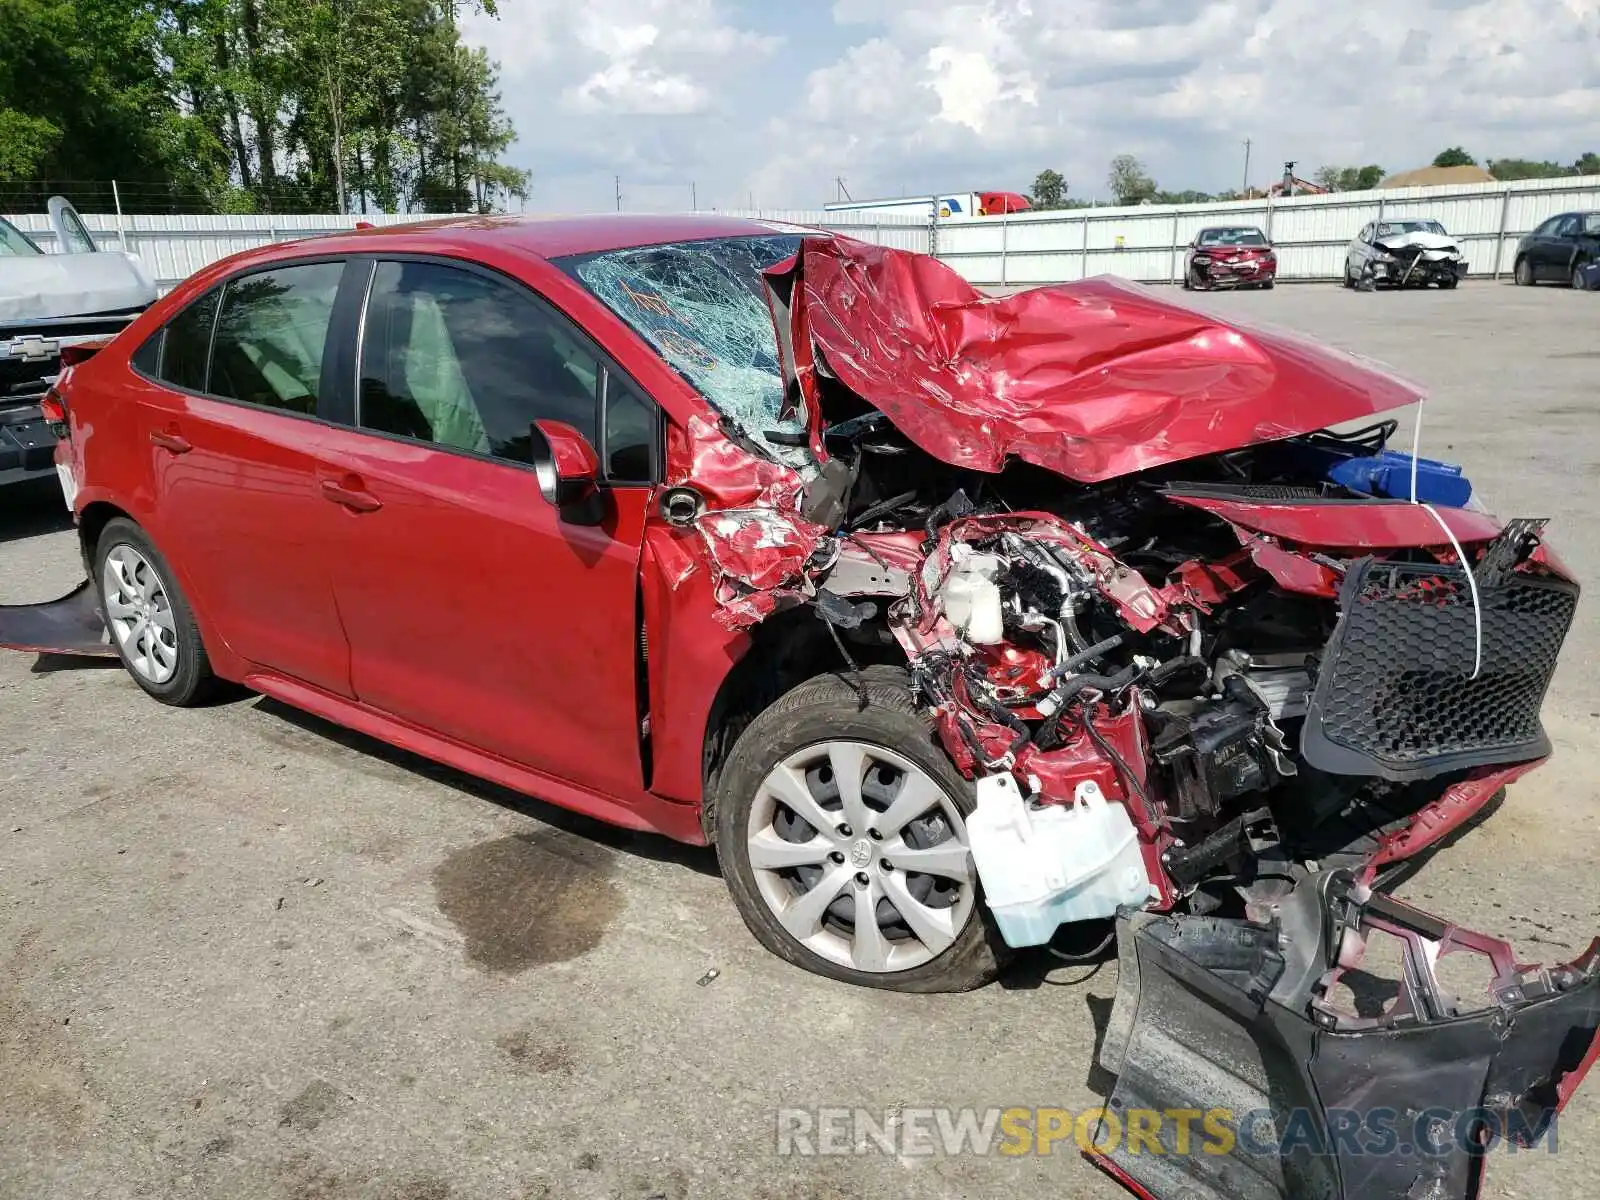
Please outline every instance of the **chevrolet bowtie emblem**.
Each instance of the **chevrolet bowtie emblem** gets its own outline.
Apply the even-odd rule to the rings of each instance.
[[[4,346],[8,357],[25,361],[47,361],[58,356],[60,351],[60,346],[58,340],[35,335],[24,335],[12,339]]]

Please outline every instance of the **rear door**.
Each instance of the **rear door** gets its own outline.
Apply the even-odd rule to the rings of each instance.
[[[371,277],[354,349],[358,384],[347,428],[322,448],[322,486],[348,495],[334,575],[335,592],[350,640],[353,690],[362,702],[505,759],[617,796],[642,787],[637,596],[645,507],[656,472],[659,417],[655,408],[574,325],[521,283],[491,271],[448,260],[395,258],[364,265]],[[530,461],[530,425],[541,418],[566,421],[594,442],[608,471],[609,512],[599,526],[565,524],[543,496]]]
[[[329,542],[339,534],[338,509],[322,498],[314,450],[327,427],[318,419],[319,404],[332,385],[331,363],[325,352],[344,262],[329,260],[276,266],[235,276],[189,305],[164,327],[159,346],[146,345],[135,357],[135,367],[152,367],[160,386],[141,392],[138,435],[148,454],[162,551],[175,559],[211,623],[208,631],[249,662],[349,697],[349,652],[335,605],[329,564]]]

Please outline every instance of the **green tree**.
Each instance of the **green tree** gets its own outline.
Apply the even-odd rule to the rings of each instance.
[[[1458,145],[1446,149],[1437,154],[1431,164],[1435,167],[1448,167],[1471,166],[1477,165],[1475,158]]]
[[[1600,175],[1600,154],[1590,151],[1581,155],[1573,164],[1573,173],[1579,175]]]
[[[1385,176],[1384,168],[1375,164],[1360,167],[1323,166],[1316,171],[1312,179],[1319,185],[1338,192],[1374,189]]]
[[[1042,210],[1058,209],[1063,207],[1068,188],[1067,181],[1060,173],[1052,169],[1045,169],[1038,174],[1032,186],[1030,195],[1033,207]]]
[[[500,102],[496,67],[484,53],[463,46],[457,23],[463,0],[0,0],[0,179],[45,181],[118,180],[126,202],[135,207],[204,206],[223,211],[396,208],[483,210],[526,190],[527,174],[501,161],[515,134]],[[41,203],[48,190],[41,181],[27,201]],[[495,13],[493,0],[475,0],[478,10]]]
[[[1111,162],[1107,180],[1108,186],[1117,203],[1123,205],[1139,204],[1154,197],[1158,189],[1155,180],[1149,175],[1141,161],[1133,155],[1123,154],[1115,157]]]
[[[1529,179],[1555,178],[1572,174],[1572,169],[1555,162],[1508,158],[1487,161],[1486,167],[1497,180],[1510,181]]]

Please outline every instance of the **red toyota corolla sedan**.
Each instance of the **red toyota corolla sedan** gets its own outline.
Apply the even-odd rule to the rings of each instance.
[[[1116,1020],[1129,1105],[1204,1107],[1184,1082],[1218,1077],[1267,1045],[1309,1046],[1289,1095],[1360,1095],[1408,1112],[1433,1103],[1559,1106],[1591,1058],[1600,1019],[1600,947],[1549,970],[1384,895],[1393,866],[1444,838],[1550,753],[1538,714],[1578,593],[1535,520],[1498,521],[1476,506],[1461,468],[1389,449],[1394,419],[1350,423],[1416,401],[1417,390],[1370,364],[1278,331],[1250,330],[1108,278],[987,298],[934,258],[790,228],[714,217],[455,220],[281,245],[228,259],[191,278],[98,352],[77,351],[46,405],[91,582],[55,604],[0,610],[0,645],[113,652],[157,700],[186,705],[226,679],[459,768],[618,824],[716,847],[734,902],[761,943],[792,962],[840,980],[907,990],[963,989],[991,977],[1007,948],[1046,944],[1062,924],[1116,917],[1125,955]],[[1407,942],[1407,1000],[1378,1020],[1344,1009],[1333,986],[1373,935]],[[1429,964],[1455,950],[1486,957],[1497,980],[1481,1011],[1460,1015]],[[1382,1160],[1398,1180],[1418,1177],[1415,1162]]]

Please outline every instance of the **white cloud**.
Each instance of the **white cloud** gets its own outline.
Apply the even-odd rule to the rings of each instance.
[[[1243,138],[1253,140],[1253,182],[1264,183],[1291,157],[1304,173],[1322,164],[1380,163],[1393,171],[1423,164],[1444,146],[1460,144],[1481,156],[1573,157],[1600,146],[1600,4],[1595,0],[1389,0],[1345,5],[1309,0],[845,0],[775,6],[768,0],[591,0],[586,9],[561,0],[502,3],[503,20],[469,27],[504,65],[504,93],[522,137],[517,154],[564,206],[585,188],[561,185],[562,174],[603,176],[607,202],[614,170],[636,180],[633,191],[675,206],[695,179],[700,198],[731,205],[752,193],[766,206],[811,207],[832,195],[835,176],[846,176],[855,195],[972,187],[1026,187],[1044,166],[1060,169],[1078,196],[1105,196],[1106,163],[1118,152],[1137,153],[1165,187],[1213,190],[1237,186]]]

